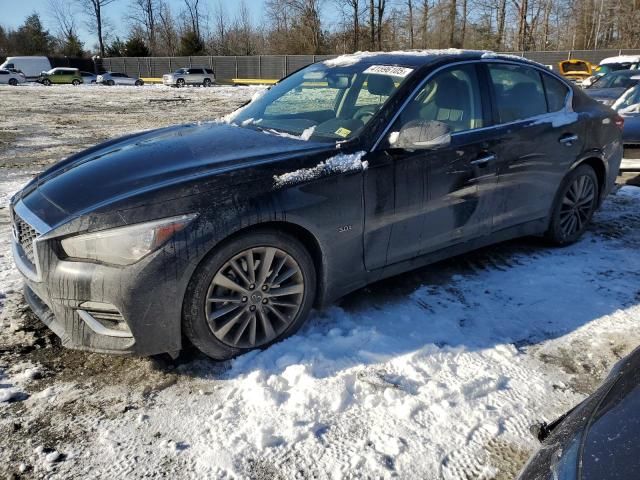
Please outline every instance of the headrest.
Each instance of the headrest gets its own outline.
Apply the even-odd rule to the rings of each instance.
[[[439,109],[459,110],[463,110],[467,108],[469,103],[468,98],[468,91],[465,82],[451,75],[448,75],[438,80],[437,88],[434,99],[435,103]]]
[[[391,77],[384,75],[378,75],[372,74],[368,76],[367,83],[367,89],[370,94],[375,95],[386,96],[390,96],[395,89],[395,85]]]

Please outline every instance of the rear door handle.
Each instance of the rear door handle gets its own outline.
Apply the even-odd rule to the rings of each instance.
[[[497,157],[496,156],[495,154],[489,154],[487,155],[479,158],[470,162],[471,165],[476,166],[482,168],[486,166],[491,162],[495,161]]]
[[[569,134],[562,136],[559,140],[559,142],[567,146],[571,146],[574,142],[578,140],[578,135],[574,134]]]

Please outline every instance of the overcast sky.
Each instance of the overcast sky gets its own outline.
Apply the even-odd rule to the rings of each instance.
[[[46,28],[55,34],[56,26],[51,17],[48,0],[0,0],[0,24],[6,27],[15,28],[22,24],[27,16],[35,11],[39,13]],[[127,14],[131,4],[131,0],[118,0],[104,8],[105,14],[112,27],[114,34],[123,37],[123,32],[127,31]],[[78,7],[78,23],[81,39],[85,44],[85,48],[91,48],[97,41],[85,24],[86,16],[82,15],[82,10]],[[245,0],[251,12],[254,24],[261,23],[264,0]],[[233,17],[238,8],[239,0],[221,0],[221,1],[229,16]],[[184,0],[167,0],[175,14],[183,9]],[[211,14],[218,0],[205,0],[203,3]]]

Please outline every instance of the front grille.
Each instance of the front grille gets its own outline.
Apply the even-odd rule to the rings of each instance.
[[[36,230],[23,220],[14,212],[14,226],[16,237],[27,259],[34,265],[35,265],[33,240],[38,236]]]
[[[633,146],[627,145],[624,146],[623,157],[625,159],[630,159],[635,160],[640,159],[640,145],[635,145]]]

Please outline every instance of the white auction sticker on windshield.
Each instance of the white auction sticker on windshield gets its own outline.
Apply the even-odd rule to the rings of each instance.
[[[394,76],[403,78],[410,74],[414,69],[403,67],[398,66],[378,65],[372,65],[366,69],[363,73],[366,74],[376,74]]]

